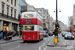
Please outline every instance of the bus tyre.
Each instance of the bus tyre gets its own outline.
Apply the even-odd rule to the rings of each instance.
[[[23,44],[24,43],[27,41],[23,40]]]
[[[40,34],[39,36],[39,40],[37,41],[40,41]]]
[[[24,40],[23,42],[25,42]]]
[[[40,39],[43,40],[43,39],[44,38]]]

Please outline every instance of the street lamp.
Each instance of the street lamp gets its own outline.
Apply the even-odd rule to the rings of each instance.
[[[54,39],[54,43],[57,44],[58,42],[58,30],[59,26],[58,21],[58,11],[57,4],[57,0],[56,1],[56,20],[55,27],[54,36],[55,34]],[[60,10],[59,12],[61,12]],[[54,10],[54,12],[55,12],[55,11]]]

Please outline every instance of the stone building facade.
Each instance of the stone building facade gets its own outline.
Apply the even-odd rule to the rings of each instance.
[[[47,31],[51,30],[50,25],[51,27],[50,23],[51,25],[50,20],[50,15],[48,11],[48,9],[42,8],[36,8],[38,12],[42,15],[43,19],[43,28],[49,30]]]
[[[7,29],[9,31],[10,30],[14,31],[12,30],[19,31],[19,24],[20,22],[18,20],[18,0],[0,0],[0,30],[4,30]]]

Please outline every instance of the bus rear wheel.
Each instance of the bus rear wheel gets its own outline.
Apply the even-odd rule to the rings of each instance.
[[[43,40],[43,39],[44,38],[40,39]]]
[[[41,39],[40,38],[40,34],[39,36],[38,43]]]

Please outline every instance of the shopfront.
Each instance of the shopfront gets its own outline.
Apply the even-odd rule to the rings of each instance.
[[[6,30],[8,31],[9,30],[8,26],[9,28],[9,23],[4,21],[3,24],[3,30],[7,29]]]
[[[13,23],[12,26],[13,28],[11,29],[17,31],[17,24]]]

